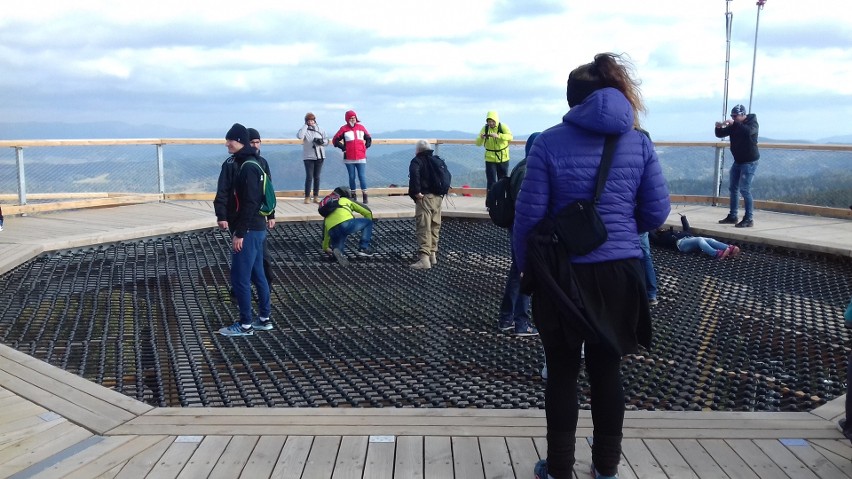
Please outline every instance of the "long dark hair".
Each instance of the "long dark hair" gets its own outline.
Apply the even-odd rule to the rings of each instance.
[[[592,82],[598,85],[598,88],[611,87],[616,89],[623,93],[634,109],[634,127],[639,128],[640,124],[639,115],[646,112],[639,86],[641,82],[633,76],[634,67],[624,54],[619,55],[607,52],[595,55],[593,62],[579,66],[570,73],[568,81],[578,80],[584,82]]]

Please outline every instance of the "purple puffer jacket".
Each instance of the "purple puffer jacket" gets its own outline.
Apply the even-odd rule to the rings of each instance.
[[[519,271],[524,272],[527,237],[531,230],[546,215],[552,219],[567,204],[580,199],[592,199],[606,134],[622,134],[615,149],[612,165],[598,208],[608,232],[608,240],[591,254],[571,258],[573,263],[594,263],[642,257],[638,234],[658,228],[664,223],[670,212],[669,192],[652,142],[644,133],[633,129],[633,109],[624,95],[615,88],[604,88],[593,93],[563,116],[563,122],[544,131],[536,140],[528,156],[527,170],[517,202],[513,234],[513,244]]]

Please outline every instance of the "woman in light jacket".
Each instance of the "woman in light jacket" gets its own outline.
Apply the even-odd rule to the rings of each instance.
[[[316,118],[313,113],[309,112],[305,115],[305,123],[297,133],[297,138],[303,140],[303,157],[306,176],[304,190],[304,203],[307,204],[311,202],[311,186],[313,186],[313,202],[317,203],[321,200],[318,197],[320,186],[320,175],[325,157],[325,151],[324,147],[329,144],[329,139],[326,135],[325,131],[318,126],[316,122]]]
[[[596,55],[593,62],[578,67],[569,75],[567,93],[570,110],[563,117],[562,122],[540,133],[527,156],[527,170],[517,201],[512,243],[521,277],[532,284],[533,316],[545,349],[548,377],[546,386],[547,458],[536,465],[535,477],[572,477],[578,409],[577,379],[584,363],[590,385],[593,424],[592,477],[604,478],[615,477],[620,457],[625,400],[620,369],[621,355],[638,352],[638,345],[649,346],[651,334],[651,322],[638,234],[655,229],[664,223],[670,211],[669,193],[653,144],[647,135],[639,131],[638,114],[644,110],[637,81],[632,78],[629,66],[620,56],[605,53]],[[536,255],[527,255],[527,239],[539,235],[534,228],[543,220],[553,220],[558,212],[575,200],[592,199],[606,136],[617,136],[610,172],[597,207],[609,237],[601,246],[584,256],[565,256],[574,274],[559,278],[563,289],[574,288],[579,294],[569,302],[580,308],[597,333],[596,337],[576,334],[579,318],[551,295],[541,293],[535,278],[538,264]],[[585,340],[585,361],[581,361],[581,349]]]

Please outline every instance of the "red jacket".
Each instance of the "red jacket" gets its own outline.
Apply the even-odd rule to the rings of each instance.
[[[357,121],[357,114],[351,110],[346,112],[345,118],[347,123],[343,125],[333,137],[332,142],[334,146],[344,151],[344,162],[356,163],[354,162],[362,163],[366,161],[366,150],[371,146],[371,138],[367,130],[361,123]],[[350,126],[348,119],[355,115],[356,121],[355,126]]]

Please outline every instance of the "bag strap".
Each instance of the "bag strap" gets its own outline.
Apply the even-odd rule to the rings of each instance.
[[[606,135],[601,162],[596,183],[594,198],[594,204],[598,204],[611,167],[614,150],[619,137],[615,135]]]

